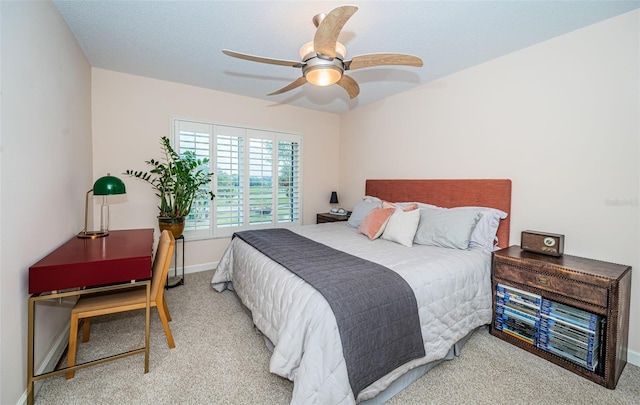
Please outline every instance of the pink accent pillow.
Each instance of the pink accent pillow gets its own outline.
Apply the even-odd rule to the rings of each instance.
[[[394,212],[396,208],[374,208],[364,218],[358,229],[358,233],[361,233],[367,236],[371,240],[378,238],[383,232],[390,217]]]
[[[382,206],[384,208],[400,208],[405,212],[414,211],[412,210],[418,209],[418,204],[414,202],[412,203],[404,203],[400,204],[392,203],[385,201],[383,201]]]

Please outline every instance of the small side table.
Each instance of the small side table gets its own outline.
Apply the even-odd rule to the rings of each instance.
[[[342,215],[335,214],[331,213],[318,213],[317,216],[317,224],[331,222],[335,222],[346,221],[350,218],[351,212],[347,211],[347,213]]]
[[[614,389],[626,364],[629,338],[629,323],[632,268],[628,266],[568,255],[556,257],[524,251],[518,245],[493,252],[492,263],[492,290],[494,319],[489,332],[495,336],[609,389]],[[516,335],[522,323],[512,322],[516,334],[506,333],[498,328],[500,316],[498,309],[498,284],[540,297],[541,301],[553,302],[564,307],[559,311],[569,319],[580,319],[588,326],[598,315],[604,319],[599,336],[600,348],[592,355],[600,358],[594,371],[585,366],[592,358],[587,357],[591,342],[589,333],[580,332],[578,328],[563,326],[564,330],[569,329],[574,336],[562,337],[563,333],[556,330],[552,339],[563,342],[553,348],[557,351],[547,349],[546,341],[537,333],[543,331],[542,318],[554,319],[554,315],[545,316],[542,309],[528,314],[530,325],[533,319],[539,320],[533,324],[534,335],[533,342]],[[511,306],[507,319],[518,316],[518,309]],[[582,329],[598,330],[587,326]],[[547,325],[547,337],[550,332]]]
[[[175,238],[176,244],[176,248],[174,251],[174,276],[169,278],[169,274],[167,274],[166,289],[173,288],[184,284],[184,277],[185,255],[185,242],[184,235]],[[178,263],[177,252],[177,245],[178,241],[182,241],[182,268],[180,278],[178,275],[178,268],[177,261]]]

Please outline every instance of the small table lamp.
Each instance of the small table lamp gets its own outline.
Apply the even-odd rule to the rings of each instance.
[[[85,214],[84,229],[76,236],[79,238],[88,238],[92,239],[106,236],[108,235],[109,219],[109,207],[107,201],[107,195],[125,194],[126,192],[125,184],[119,178],[112,176],[108,172],[107,176],[104,176],[95,181],[93,188],[86,193],[85,208]],[[89,194],[93,191],[94,196],[99,195],[103,196],[103,202],[101,208],[101,231],[87,231],[88,209],[88,202]]]
[[[332,206],[332,212],[337,212],[337,204],[339,203],[338,200],[337,192],[332,190],[330,199],[330,203]]]

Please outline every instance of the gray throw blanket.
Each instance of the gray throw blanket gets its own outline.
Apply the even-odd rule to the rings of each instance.
[[[323,295],[334,312],[340,335],[351,388],[355,398],[361,390],[404,363],[425,356],[416,300],[413,291],[403,278],[391,270],[383,266],[326,246],[285,229],[267,229],[263,230],[236,232],[233,237],[238,237],[310,284]]]

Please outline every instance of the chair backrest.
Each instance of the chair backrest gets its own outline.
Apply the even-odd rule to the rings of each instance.
[[[158,299],[158,295],[163,293],[168,271],[175,246],[175,240],[173,234],[164,229],[161,234],[158,244],[152,270],[151,299],[157,301]]]

